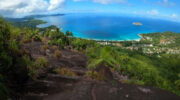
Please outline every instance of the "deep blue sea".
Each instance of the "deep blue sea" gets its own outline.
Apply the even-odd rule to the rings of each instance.
[[[131,17],[120,15],[110,15],[90,14],[66,14],[68,15],[60,16],[51,16],[40,18],[38,18],[48,22],[47,24],[39,25],[39,27],[46,27],[50,25],[55,25],[57,26],[64,32],[68,30],[73,32],[74,36],[77,37],[92,39],[111,40],[136,40],[140,38],[138,35],[138,34],[143,33],[162,32],[168,31],[179,32],[180,34],[180,23],[176,22],[168,21],[164,20],[152,19],[136,17]],[[144,25],[140,26],[137,26],[133,25],[133,22],[140,22]]]

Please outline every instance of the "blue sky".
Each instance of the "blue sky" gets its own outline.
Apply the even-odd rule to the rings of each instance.
[[[137,16],[155,18],[171,20],[176,21],[180,21],[180,0],[0,0],[0,14],[4,16],[8,16],[10,17],[17,16],[22,16],[34,14],[42,14],[47,13],[45,14],[56,13],[102,13],[119,15],[120,14],[125,14],[131,16]]]

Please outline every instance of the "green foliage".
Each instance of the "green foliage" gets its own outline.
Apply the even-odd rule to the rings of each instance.
[[[136,78],[132,78],[129,80],[125,80],[125,82],[123,83],[132,84],[145,85],[144,81],[135,79]]]
[[[0,72],[2,72],[4,70],[8,70],[8,69],[12,64],[12,58],[9,54],[8,49],[9,51],[9,46],[11,42],[10,41],[10,36],[11,32],[10,30],[10,26],[2,20],[0,18]],[[13,44],[12,48],[14,46]]]
[[[116,47],[105,46],[101,46],[97,47],[91,48],[86,51],[86,55],[88,56],[88,67],[91,68],[95,68],[99,66],[97,65],[103,64],[107,67],[110,67],[117,71],[121,72],[124,75],[126,75],[131,79],[126,82],[135,84],[146,85],[156,86],[160,88],[169,90],[179,95],[180,91],[179,90],[179,79],[178,74],[180,71],[179,66],[180,56],[172,56],[174,55],[168,56],[163,56],[159,58],[155,56],[147,56],[140,54],[137,52],[130,51],[121,49]]]
[[[19,81],[18,76],[13,76],[17,74],[16,71],[21,70],[22,67],[21,66],[23,62],[19,63],[20,61],[18,60],[22,57],[20,56],[18,56],[18,47],[19,45],[16,39],[19,34],[17,32],[19,31],[7,24],[4,20],[0,19],[0,99],[3,100],[7,99],[8,95],[8,84],[5,84],[5,82],[9,82],[9,84],[12,80],[13,82],[12,77],[16,77]],[[4,78],[4,79],[1,78],[5,77]],[[16,79],[13,80],[16,81]],[[18,69],[17,67],[18,65]]]
[[[175,83],[176,86],[179,91],[180,89],[180,80],[176,80]]]
[[[22,65],[28,68],[29,74],[32,78],[36,77],[37,71],[47,66],[47,62],[46,58],[42,57],[39,58],[34,61],[27,56],[19,57],[17,52],[19,48],[19,42],[18,37],[20,37],[22,43],[24,42],[28,42],[33,40],[38,41],[42,41],[42,35],[50,39],[49,44],[52,45],[56,45],[62,48],[71,45],[74,49],[85,52],[88,57],[88,68],[92,69],[96,69],[99,65],[103,64],[106,67],[110,67],[126,76],[127,76],[131,79],[126,82],[135,84],[156,86],[163,89],[166,89],[180,95],[180,74],[179,76],[180,68],[180,55],[161,55],[161,57],[153,56],[155,55],[150,56],[144,55],[142,53],[130,51],[125,49],[120,48],[111,46],[103,46],[99,45],[96,41],[77,38],[73,38],[73,33],[68,30],[65,34],[59,30],[56,26],[51,26],[47,28],[40,29],[36,29],[34,25],[36,25],[43,22],[35,20],[30,20],[20,23],[19,26],[25,26],[33,28],[33,29],[24,28],[20,30],[9,25],[3,20],[0,20],[0,99],[6,97],[7,93],[7,89],[2,78],[4,76],[8,73],[16,68],[19,69],[14,65]],[[160,39],[165,39],[166,41],[173,40],[172,44],[166,45],[168,47],[179,47],[180,41],[180,35],[172,32],[164,32],[166,33],[143,34],[142,37],[151,37],[152,40],[145,39],[135,44],[149,44],[153,43],[156,46],[160,44]],[[62,75],[72,76],[76,75],[70,70],[61,68],[63,69],[57,69],[56,72]],[[86,75],[94,79],[101,79],[100,75],[95,71],[88,71]],[[133,43],[128,41],[123,43],[125,47],[133,45],[134,41]],[[55,56],[60,58],[61,54],[60,51],[55,51]],[[46,46],[42,48],[47,48]]]
[[[3,78],[1,74],[0,76],[0,99],[3,100],[7,99],[8,95],[8,91],[7,88],[3,83]]]
[[[60,51],[59,50],[55,50],[55,57],[60,58],[62,55]]]
[[[41,69],[45,67],[46,65],[47,67],[47,61],[45,57],[40,57],[36,59],[33,65],[34,65],[34,67],[38,68],[36,69]]]
[[[15,51],[18,51],[19,48],[18,47],[16,40],[11,40],[9,44],[9,48]]]
[[[69,37],[73,37],[73,33],[69,31],[68,32],[67,30],[65,35]]]
[[[56,71],[55,72],[59,74],[59,75],[63,75],[68,76],[75,77],[76,75],[74,72],[67,68],[58,68],[54,70]]]
[[[64,44],[62,39],[58,39],[56,42],[57,46],[61,47],[62,49],[64,46]]]
[[[112,47],[107,46],[105,47],[101,47],[103,48],[99,47],[90,49],[91,50],[86,53],[89,55],[89,62],[88,67],[91,68],[96,68],[98,65],[103,64],[106,66],[108,66],[115,67],[117,63],[116,61],[112,56],[112,54],[114,51]]]
[[[39,29],[33,29],[23,28],[22,31],[22,33],[19,38],[21,38],[21,44],[26,43],[33,41],[42,41],[42,35],[39,33],[41,33]]]
[[[42,39],[40,35],[35,35],[31,38],[35,41],[42,41]]]
[[[46,58],[42,57],[37,58],[35,61],[33,61],[27,56],[23,56],[21,60],[21,63],[22,61],[27,68],[28,68],[29,72],[28,73],[30,77],[34,79],[36,77],[37,73],[36,73],[38,70],[43,68],[46,67],[48,62],[47,62]]]
[[[130,76],[128,77],[135,78],[137,80],[141,80],[147,85],[159,85],[159,81],[160,81],[162,77],[159,74],[158,70],[152,65],[144,61],[143,61],[129,57],[128,57],[124,59],[122,59],[120,60],[121,68],[121,72],[122,70],[123,74],[126,74]]]
[[[46,45],[41,46],[41,50],[45,51],[45,50],[49,49],[49,45],[45,44]]]
[[[86,76],[92,79],[98,80],[99,81],[103,81],[104,79],[105,78],[96,71],[92,70],[87,72],[86,71]]]
[[[41,20],[33,19],[26,19],[24,22],[24,19],[19,19],[21,20],[16,19],[12,20],[11,19],[7,19],[10,23],[11,24],[16,27],[21,28],[27,27],[28,28],[32,29],[36,29],[36,26],[40,24],[45,24],[46,22]]]
[[[91,40],[82,39],[78,38],[74,38],[71,42],[70,44],[74,47],[72,48],[75,48],[77,50],[84,50],[88,48],[96,47],[98,45],[95,41]]]
[[[147,43],[148,44],[149,43],[160,46],[163,44],[159,43],[163,41],[164,42],[170,42],[166,44],[166,47],[180,47],[180,34],[179,33],[169,32],[161,32],[163,33],[157,32],[157,33],[145,34],[141,34],[142,38],[143,37],[140,42],[143,43]],[[148,38],[150,39],[147,39]]]
[[[88,71],[86,74],[87,76],[93,79],[98,79],[98,73],[95,71]]]
[[[60,31],[59,30],[59,29],[54,30],[56,29],[54,29],[50,31],[52,32],[49,33],[49,36],[51,39],[58,40],[58,39],[63,37],[64,35],[64,33]]]
[[[28,73],[28,74],[32,79],[35,74],[35,69],[33,65],[34,62],[27,56],[26,55],[22,57],[21,60],[18,61],[21,61],[24,65],[25,66],[26,66],[29,72]]]
[[[28,56],[21,56],[23,55],[19,53],[19,47],[21,39],[26,40],[39,40],[40,37],[38,29],[32,30],[25,28],[20,31],[18,29],[11,26],[4,21],[5,20],[0,19],[0,99],[4,100],[8,95],[9,97],[7,90],[8,92],[9,87],[8,84],[5,84],[5,82],[9,82],[7,83],[11,84],[12,80],[14,83],[18,82],[22,82],[27,79],[26,75],[28,74],[27,68],[29,70],[29,74],[31,77],[35,77],[32,75],[35,75],[38,69],[40,69],[47,65],[47,60],[42,58],[38,58],[35,62],[31,60]],[[5,77],[3,80],[2,77]],[[22,73],[19,73],[20,72]],[[21,76],[22,75],[24,76]]]
[[[46,32],[43,33],[45,33],[44,36],[46,36],[50,38],[50,41],[47,43],[51,45],[56,45],[62,48],[66,47],[64,46],[69,46],[69,45],[73,46],[74,49],[79,50],[85,50],[85,49],[93,47],[97,45],[97,43],[95,41],[91,40],[82,39],[78,38],[73,38],[73,33],[69,31],[68,30],[65,34],[59,30],[59,28],[52,26],[46,28],[44,29],[40,29]]]
[[[46,36],[48,36],[51,40],[47,43],[51,45],[56,45],[62,48],[65,48],[63,47],[69,45],[71,39],[69,39],[69,37],[63,34],[65,33],[61,32],[58,28],[56,29],[51,29],[51,31],[47,32],[46,31]]]

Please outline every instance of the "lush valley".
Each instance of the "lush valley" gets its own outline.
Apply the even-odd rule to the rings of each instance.
[[[116,84],[131,84],[126,87],[136,87],[143,86],[156,87],[161,89],[170,91],[171,93],[164,91],[164,98],[170,94],[169,100],[174,95],[174,100],[178,100],[180,93],[180,34],[171,32],[145,34],[141,34],[141,41],[123,41],[119,42],[115,41],[99,41],[82,39],[73,37],[73,33],[68,30],[65,34],[55,26],[50,26],[46,28],[36,28],[36,25],[44,23],[44,21],[32,19],[24,21],[10,21],[10,23],[15,26],[12,26],[2,19],[0,21],[0,98],[1,100],[9,98],[18,98],[22,97],[30,92],[35,92],[40,93],[43,91],[48,91],[43,86],[51,83],[49,82],[53,75],[61,79],[60,83],[55,82],[56,88],[64,89],[68,89],[73,87],[75,82],[80,80],[84,82],[92,82],[97,89],[105,84],[109,87],[120,87]],[[159,93],[154,94],[147,91],[146,92],[153,96],[151,98],[162,99],[162,98],[154,96]],[[64,85],[66,81],[73,85],[68,87]],[[153,88],[151,88],[151,91],[161,91]],[[124,98],[128,98],[130,95],[126,95]],[[36,87],[31,90],[32,86]],[[45,82],[41,80],[49,80]],[[32,83],[30,86],[28,82]],[[177,98],[174,94],[178,95]],[[103,85],[100,85],[102,81]],[[31,94],[30,96],[35,96]],[[58,84],[63,86],[56,85]],[[57,90],[52,92],[59,91]]]

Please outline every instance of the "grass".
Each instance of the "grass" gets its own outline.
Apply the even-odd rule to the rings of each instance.
[[[59,49],[58,48],[58,46],[55,46],[55,45],[51,47],[55,50]]]
[[[19,49],[17,44],[15,40],[11,40],[9,46],[9,48],[15,51],[19,51],[17,50]]]
[[[41,40],[42,38],[42,42],[44,42],[44,43],[48,41],[46,37],[42,37]]]
[[[54,53],[55,57],[60,58],[62,55],[60,51],[59,50],[55,50],[55,55]]]
[[[45,44],[46,45],[41,46],[41,50],[45,51],[45,50],[49,48],[49,45]]]
[[[34,63],[34,66],[39,69],[46,67],[48,63],[46,58],[44,57],[40,57],[36,59]]]
[[[20,42],[20,44],[29,43],[33,41],[31,39],[27,39],[23,38]]]
[[[24,62],[27,67],[29,71],[28,73],[31,78],[34,79],[35,79],[37,75],[37,71],[47,66],[48,64],[47,59],[44,57],[40,57],[35,60],[36,61],[31,60],[28,56],[23,56],[22,58],[23,64]]]
[[[88,68],[95,69],[101,64],[105,64],[106,67],[110,67],[117,71],[121,72],[123,75],[127,75],[131,80],[121,80],[122,82],[127,83],[144,85],[148,85],[155,86],[160,88],[165,89],[180,95],[180,74],[179,76],[180,69],[179,65],[180,57],[179,55],[170,57],[167,54],[165,57],[161,56],[161,58],[156,58],[156,54],[153,58],[153,56],[144,55],[140,53],[126,50],[112,46],[102,46],[98,45],[95,41],[88,40],[75,38],[69,38],[64,35],[60,30],[56,30],[48,33],[51,40],[47,42],[53,45],[58,45],[52,48],[56,51],[51,55],[60,58],[62,53],[58,50],[58,46],[62,48],[70,43],[71,46],[76,50],[80,51],[84,51],[88,57]],[[1,71],[4,73],[11,71],[7,68],[11,67],[13,68],[14,61],[19,57],[11,54],[13,53],[5,48],[9,47],[12,51],[17,51],[18,47],[18,39],[18,35],[19,35],[21,44],[31,42],[32,40],[39,41],[47,41],[38,34],[40,30],[30,30],[25,28],[20,30],[21,35],[18,34],[19,30],[15,30],[4,23],[0,20],[0,26],[1,30],[0,31],[3,34],[0,34],[0,54],[1,54],[0,58],[4,60],[0,60],[1,63],[0,66],[2,66]],[[39,57],[34,61],[28,57],[24,57],[22,61],[18,61],[21,63],[25,63],[29,71],[29,75],[32,77],[36,76],[38,70],[42,69],[48,65],[47,59],[44,57]],[[67,68],[58,68],[54,71],[60,75],[73,76],[77,75],[71,70]],[[86,74],[88,77],[97,80],[103,80],[103,77],[96,71],[88,71]],[[145,34],[154,38],[153,42],[159,45],[159,39],[158,34]],[[174,34],[174,39],[176,39],[176,43],[172,45],[179,47],[179,34]],[[2,92],[1,92],[4,87],[0,80],[0,100],[2,96],[1,97]],[[46,49],[49,47],[45,44],[41,49]],[[130,46],[133,44],[127,42],[126,46]],[[12,30],[17,31],[12,35]],[[167,34],[168,39],[172,34]],[[149,43],[148,41],[144,41],[145,43]],[[21,53],[24,54],[23,50],[19,52],[23,52]],[[72,34],[67,33],[70,35]],[[164,36],[166,35],[161,35]]]
[[[60,75],[71,76],[73,77],[77,76],[73,71],[67,68],[59,68],[55,69],[55,72],[59,74]]]
[[[37,35],[36,35],[31,38],[35,41],[42,41],[42,40],[41,36]]]
[[[88,71],[87,73],[86,71],[86,76],[90,77],[89,78],[101,81],[103,80],[102,74],[101,76],[97,71]]]
[[[3,79],[1,75],[0,76],[0,100],[4,100],[7,99],[8,91],[6,87],[3,83],[2,81]]]

